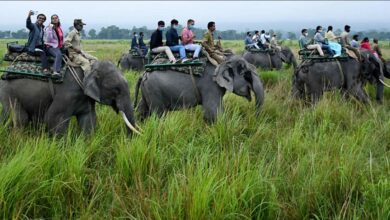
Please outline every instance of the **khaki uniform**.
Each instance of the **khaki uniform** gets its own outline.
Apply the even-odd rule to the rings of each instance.
[[[220,40],[218,40],[217,44],[214,44],[213,32],[212,34],[212,32],[208,30],[208,31],[204,33],[202,44],[202,45],[209,54],[211,58],[215,59],[218,63],[219,64],[225,61],[226,56],[225,58],[223,51]]]
[[[381,61],[385,63],[386,62],[382,56],[382,52],[378,44],[374,43],[372,48],[374,52],[375,51],[376,52]]]
[[[344,31],[340,36],[341,38],[341,42],[342,46],[349,50],[353,51],[353,53],[357,56],[355,57],[359,59],[357,60],[361,60],[361,58],[360,51],[356,48],[352,47],[348,38],[348,32]],[[348,51],[347,52],[348,54]]]
[[[67,36],[64,41],[64,45],[66,49],[67,48],[69,53],[69,57],[74,64],[80,65],[83,70],[85,75],[89,74],[91,70],[91,66],[94,61],[97,61],[97,58],[85,52],[81,50],[81,36],[79,31],[78,30],[74,28]],[[77,53],[74,49],[75,48],[80,49],[82,53]]]

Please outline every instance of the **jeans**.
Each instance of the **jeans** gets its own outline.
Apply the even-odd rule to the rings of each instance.
[[[322,43],[322,47],[321,45],[322,49],[324,49],[332,56],[334,56],[334,51],[332,50],[331,49],[329,45],[323,44]]]
[[[179,51],[180,55],[180,59],[182,59],[186,58],[186,56],[185,47],[181,45],[176,45],[174,46],[170,46],[170,48],[172,52],[176,52]]]
[[[140,46],[140,48],[143,52],[144,57],[148,52],[148,46]]]
[[[199,58],[199,54],[201,50],[202,46],[197,44],[191,44],[193,43],[185,45],[184,44],[185,49],[189,50],[190,51],[194,51],[193,58]]]
[[[38,47],[32,52],[30,51],[27,53],[33,56],[38,56],[40,57],[41,65],[43,69],[48,69],[48,61],[46,53],[46,49],[42,47]],[[37,49],[39,50],[36,50]]]
[[[61,69],[62,61],[62,54],[60,48],[48,48],[47,51],[50,55],[54,57],[55,59],[53,66],[54,71],[59,73]]]

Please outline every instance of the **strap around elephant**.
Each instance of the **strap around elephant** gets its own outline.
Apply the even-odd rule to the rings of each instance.
[[[189,66],[190,74],[191,78],[194,88],[196,95],[198,100],[200,100],[201,96],[199,91],[196,85],[196,84],[193,73],[192,68],[193,67]]]
[[[340,63],[339,60],[336,60],[339,70],[339,71],[341,75],[341,82],[343,86],[344,83],[344,72],[343,71]]]
[[[69,69],[71,74],[75,80],[82,90],[84,90],[84,86],[82,81],[77,74],[75,69],[74,69],[72,65],[70,65],[70,60],[65,54],[63,57],[63,61],[68,65],[68,69]]]
[[[270,69],[272,69],[272,63],[271,58],[269,53],[267,53],[268,59],[269,59]]]
[[[48,80],[49,84],[49,88],[52,99],[54,99],[55,93],[54,87],[53,84],[52,80],[49,76]]]

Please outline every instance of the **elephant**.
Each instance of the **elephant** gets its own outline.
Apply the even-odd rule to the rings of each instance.
[[[287,63],[289,65],[293,64],[294,69],[297,65],[296,59],[292,51],[289,47],[283,46],[282,45],[281,50],[275,49],[273,54],[269,54],[268,52],[255,52],[245,51],[243,55],[243,58],[250,63],[256,66],[256,67],[260,67],[264,69],[275,69],[280,70],[282,67],[283,62]]]
[[[351,95],[363,103],[367,103],[369,99],[364,87],[367,82],[370,82],[376,85],[376,100],[381,104],[384,90],[383,81],[383,63],[378,59],[369,50],[360,50],[362,60],[360,61],[353,58],[348,58],[345,60],[336,61],[322,62],[303,61],[295,70],[293,78],[293,85],[292,92],[294,97],[303,99],[310,98],[311,102],[316,103],[323,94],[324,91],[335,89],[339,89],[347,96]]]
[[[198,105],[202,105],[205,121],[211,123],[215,121],[218,113],[223,112],[223,106],[222,101],[226,91],[230,91],[239,96],[246,97],[250,102],[251,98],[251,90],[255,93],[256,110],[259,114],[264,98],[264,93],[263,86],[254,66],[245,61],[242,57],[234,55],[216,67],[209,62],[206,63],[204,73],[199,76],[195,76],[171,70],[147,72],[139,78],[135,92],[135,105],[136,107],[139,90],[141,88],[142,96],[137,110],[142,121],[154,112],[159,116],[168,111],[194,107]]]
[[[51,83],[27,78],[8,80],[0,80],[0,101],[3,107],[0,119],[4,122],[9,116],[12,111],[14,127],[23,127],[32,122],[35,124],[46,123],[50,135],[63,135],[67,129],[72,116],[76,116],[79,125],[86,134],[90,134],[94,130],[96,123],[96,119],[95,102],[111,106],[116,112],[121,114],[127,126],[127,132],[130,136],[133,132],[140,133],[135,127],[135,120],[133,107],[131,102],[128,84],[126,79],[113,63],[106,61],[97,61],[91,66],[91,71],[85,78],[81,68],[77,67],[73,69],[76,76],[73,75],[69,68],[65,72],[62,83]]]
[[[148,63],[147,57],[135,57],[130,53],[124,53],[118,61],[118,67],[120,64],[121,69],[123,70],[127,70],[131,69],[136,70],[142,70],[144,69],[144,65]]]

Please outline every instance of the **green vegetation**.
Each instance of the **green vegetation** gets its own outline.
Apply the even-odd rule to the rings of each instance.
[[[284,69],[280,71],[258,71],[266,87],[266,97],[261,115],[256,118],[254,103],[229,93],[223,98],[226,109],[215,124],[206,124],[200,107],[165,114],[162,118],[152,117],[139,124],[144,130],[143,136],[126,137],[123,123],[119,115],[106,106],[97,105],[98,125],[94,135],[87,137],[81,134],[74,120],[69,131],[63,138],[49,138],[43,129],[29,128],[22,130],[8,129],[12,121],[0,127],[0,219],[42,218],[65,219],[75,218],[88,219],[107,219],[118,218],[143,219],[390,219],[390,127],[389,110],[390,91],[386,89],[383,105],[372,104],[363,106],[355,101],[343,99],[338,92],[328,92],[317,105],[312,106],[290,98],[292,69]],[[128,41],[83,41],[85,49],[101,59],[108,59],[116,63],[121,54],[129,49]],[[124,73],[129,82],[132,98],[135,84],[140,72],[129,71]],[[225,43],[236,51],[242,51],[242,42],[229,41]],[[0,40],[0,54],[5,53],[5,40]],[[385,49],[386,58],[390,58],[389,49]],[[373,87],[367,87],[373,98]]]

